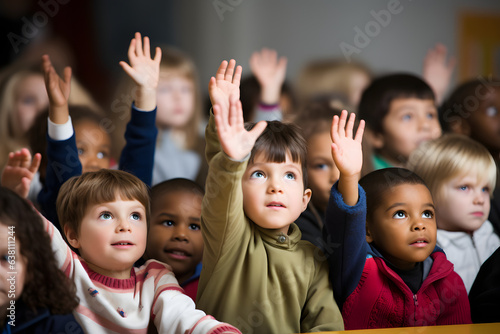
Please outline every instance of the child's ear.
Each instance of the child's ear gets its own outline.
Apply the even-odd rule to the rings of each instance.
[[[312,194],[312,193],[311,189],[305,189],[303,196],[303,203],[302,212],[306,209],[309,202],[311,198]]]
[[[376,133],[369,129],[366,129],[364,135],[366,136],[367,140],[371,145],[374,149],[379,149],[383,148],[384,144],[384,136],[380,133]]]
[[[367,243],[371,243],[373,242],[373,238],[369,225],[368,220],[366,223],[366,239]]]
[[[64,233],[69,244],[75,249],[76,249],[80,248],[80,244],[78,240],[78,236],[76,232],[70,227],[67,225],[65,225],[64,228]]]

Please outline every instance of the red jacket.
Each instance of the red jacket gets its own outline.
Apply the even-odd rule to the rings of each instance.
[[[429,273],[418,292],[414,294],[399,276],[393,270],[388,267],[382,258],[374,257],[366,259],[364,269],[358,285],[351,295],[346,300],[343,306],[342,313],[346,329],[356,329],[394,327],[421,326],[461,324],[471,323],[470,309],[467,294],[462,281],[458,274],[453,270],[453,266],[446,258],[444,253],[438,251],[431,254],[434,263]]]

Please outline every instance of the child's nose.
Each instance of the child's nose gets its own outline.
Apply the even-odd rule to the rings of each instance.
[[[122,219],[118,218],[117,231],[120,232],[131,232],[131,226],[130,222],[126,219]]]
[[[187,229],[181,226],[177,226],[179,227],[175,227],[174,232],[172,236],[174,240],[181,241],[188,241],[186,230]]]
[[[283,191],[283,186],[281,182],[277,180],[273,179],[270,179],[268,190],[271,193],[282,193]]]
[[[412,227],[412,231],[421,231],[426,229],[425,224],[422,220],[423,219],[418,219],[414,221]]]

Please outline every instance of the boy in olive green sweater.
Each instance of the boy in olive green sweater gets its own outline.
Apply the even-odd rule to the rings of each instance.
[[[305,187],[305,166],[306,144],[297,127],[279,122],[260,122],[247,131],[243,123],[241,104],[239,100],[239,83],[241,76],[241,66],[235,67],[235,60],[221,62],[215,78],[210,79],[209,92],[213,107],[213,112],[206,130],[206,154],[209,165],[209,172],[206,183],[206,194],[203,200],[201,219],[205,247],[196,305],[221,320],[232,324],[245,333],[289,333],[343,330],[343,322],[328,279],[328,268],[323,256],[316,247],[306,241],[302,241],[300,231],[294,222],[307,206],[312,192]]]

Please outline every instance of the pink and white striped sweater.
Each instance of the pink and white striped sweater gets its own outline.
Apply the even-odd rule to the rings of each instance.
[[[154,260],[149,260],[139,268],[132,268],[130,279],[117,279],[101,275],[91,270],[82,258],[70,249],[57,229],[48,221],[44,218],[44,223],[52,241],[52,247],[61,270],[75,282],[80,304],[73,313],[75,317],[87,333],[146,333],[151,319],[159,333],[240,333],[238,329],[228,324],[219,322],[202,311],[196,309],[193,300],[184,294],[169,266]]]

